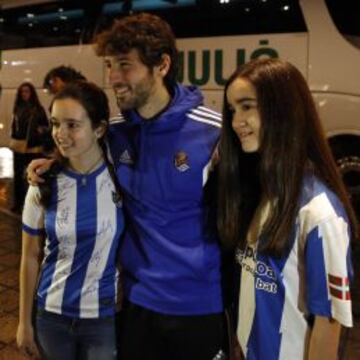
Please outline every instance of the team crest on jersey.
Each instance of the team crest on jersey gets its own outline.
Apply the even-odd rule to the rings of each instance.
[[[181,172],[187,171],[190,167],[188,163],[188,155],[183,151],[181,151],[177,153],[174,158],[174,164],[177,169]]]
[[[124,150],[121,154],[119,158],[119,162],[125,164],[133,164],[134,162],[134,161],[128,151],[129,150]]]

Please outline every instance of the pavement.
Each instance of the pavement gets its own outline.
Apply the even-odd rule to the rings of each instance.
[[[17,351],[15,340],[15,336],[18,319],[18,307],[19,285],[18,275],[21,252],[21,219],[20,215],[10,211],[12,203],[12,177],[1,177],[9,173],[3,169],[4,162],[0,157],[0,360],[21,360],[28,359]],[[353,312],[354,318],[354,327],[347,331],[343,332],[342,341],[342,355],[340,360],[360,360],[360,245],[353,246],[353,260],[355,271],[355,280],[352,289]]]
[[[15,336],[18,319],[18,310],[19,284],[18,275],[21,252],[21,219],[19,214],[15,214],[10,211],[9,195],[12,182],[8,179],[0,179],[0,360],[21,360],[29,358],[19,353],[16,347]]]

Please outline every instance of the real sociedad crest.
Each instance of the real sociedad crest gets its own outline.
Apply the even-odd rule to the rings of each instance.
[[[188,156],[184,151],[180,151],[175,155],[174,162],[175,167],[181,172],[187,171],[190,167],[188,163]]]

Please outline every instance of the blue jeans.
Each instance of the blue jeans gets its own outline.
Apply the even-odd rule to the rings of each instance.
[[[93,360],[109,360],[117,358],[115,326],[115,318],[113,317],[90,319],[82,319],[72,318],[38,309],[36,317],[36,326],[37,338],[42,358],[48,360],[76,360],[80,359]]]

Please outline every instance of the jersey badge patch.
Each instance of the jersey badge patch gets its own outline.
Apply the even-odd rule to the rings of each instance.
[[[174,164],[178,171],[179,170],[180,172],[184,172],[191,168],[190,167],[188,163],[188,156],[185,152],[181,151],[177,153],[174,158]]]
[[[328,273],[329,290],[330,294],[334,297],[341,300],[351,300],[350,292],[349,287],[349,279],[346,277],[340,277],[329,274]]]

